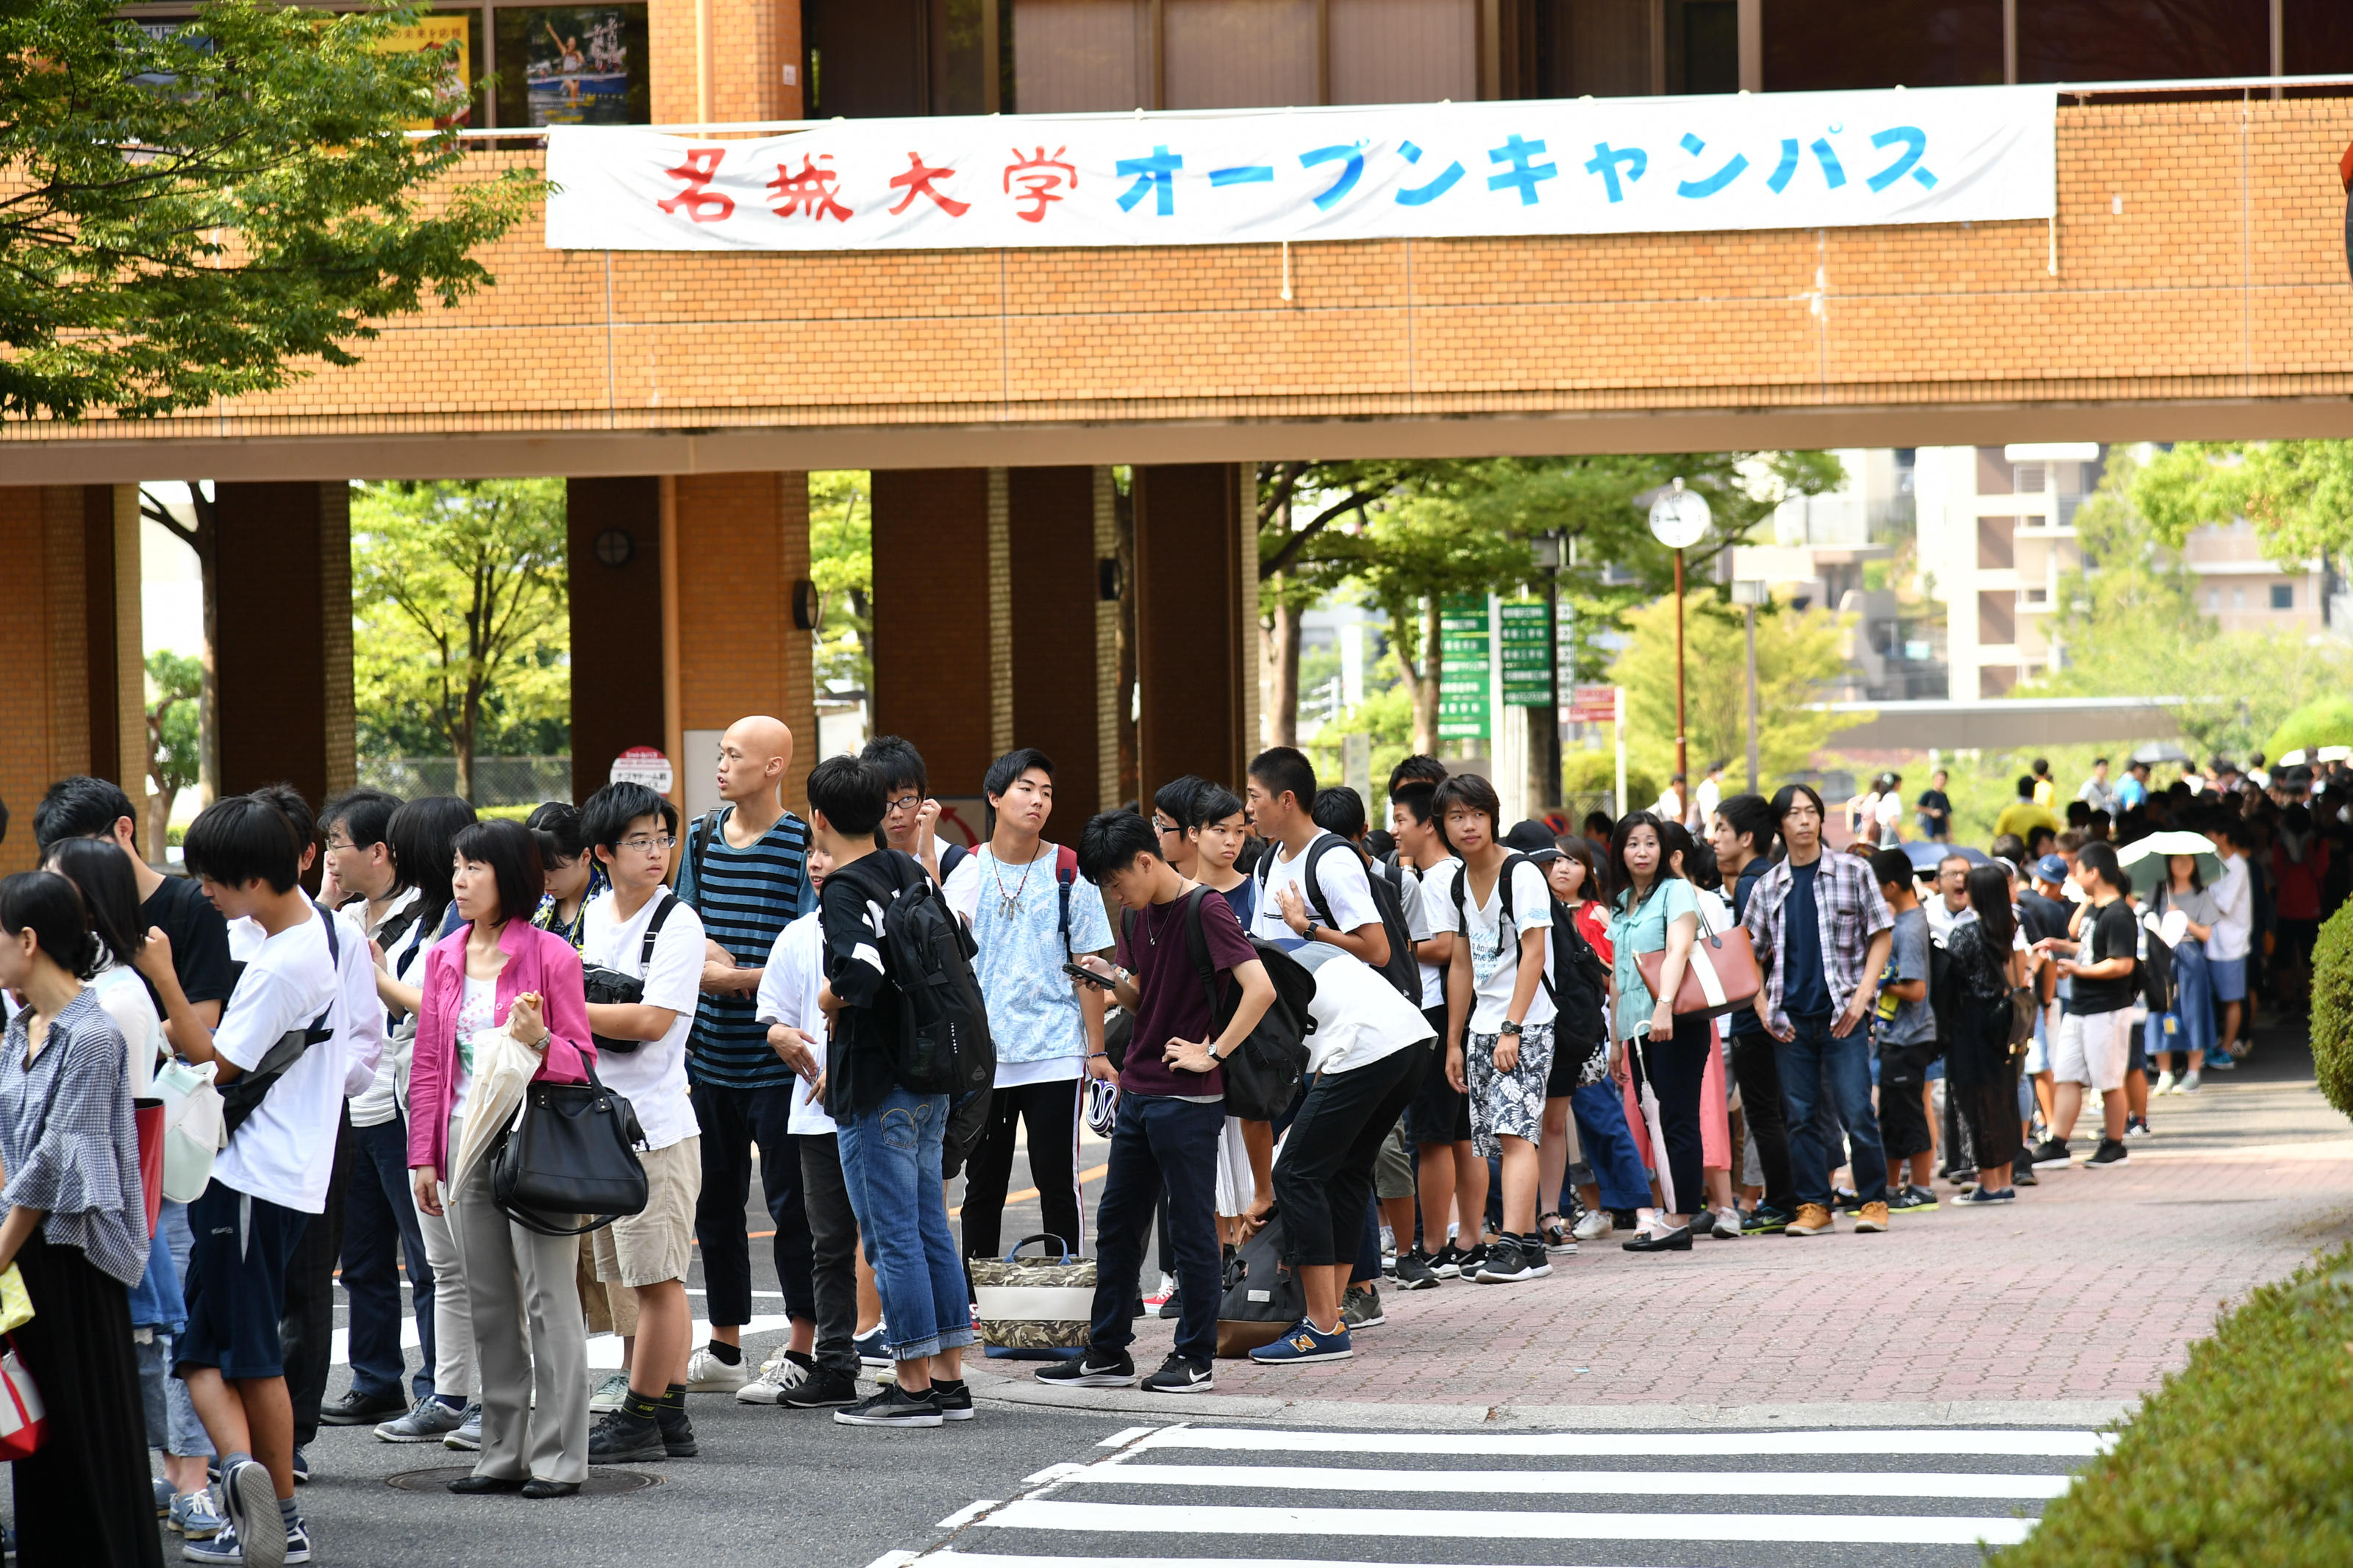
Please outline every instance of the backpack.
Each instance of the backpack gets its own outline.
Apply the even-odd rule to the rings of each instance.
[[[1275,997],[1260,1021],[1221,1063],[1227,1114],[1246,1120],[1272,1121],[1287,1110],[1298,1094],[1309,1057],[1306,1037],[1316,1026],[1310,1008],[1315,987],[1314,974],[1283,950],[1244,933],[1275,988]],[[1223,895],[1198,886],[1187,898],[1184,918],[1188,957],[1200,979],[1209,1004],[1212,1038],[1230,1021],[1240,1000],[1238,987],[1229,1000],[1221,1003],[1201,923],[1202,900]]]
[[[644,997],[643,973],[650,968],[659,931],[680,900],[665,889],[642,937],[639,974],[633,976],[601,964],[583,964],[584,1000],[592,1005],[638,1005]],[[627,1055],[635,1053],[649,1042],[607,1037],[592,1032],[592,1039],[599,1050]]]
[[[1576,986],[1582,994],[1606,998],[1609,971],[1577,926],[1573,913],[1551,890],[1547,881],[1547,897],[1551,917],[1550,963],[1540,978],[1545,992],[1555,1006],[1556,1018],[1567,1015],[1560,995],[1561,982]],[[1516,933],[1511,883],[1516,864],[1535,864],[1530,857],[1515,852],[1507,855],[1498,872],[1499,921],[1511,923]],[[1451,896],[1459,930],[1467,932],[1466,896],[1468,867],[1464,864],[1452,879]]]
[[[288,1031],[266,1051],[260,1062],[220,1088],[224,1147],[277,1082],[312,1047],[334,1038],[333,1001],[305,1028]],[[340,944],[335,916],[313,900],[316,915],[325,922],[324,930],[332,964],[336,973],[336,994],[341,994]]]
[[[985,1002],[970,964],[977,947],[962,920],[951,910],[938,884],[920,873],[897,891],[883,914],[881,948],[885,973],[898,993],[897,1027],[891,1047],[892,1075],[901,1086],[915,1093],[961,1095],[990,1089],[997,1065]]]
[[[1335,925],[1322,895],[1316,864],[1331,849],[1345,847],[1365,863],[1371,896],[1388,942],[1388,958],[1377,971],[1418,1009],[1422,995],[1419,966],[1403,907],[1403,872],[1392,865],[1378,870],[1359,847],[1336,835],[1326,833],[1313,842],[1305,853],[1301,879],[1307,906],[1324,926]],[[1271,850],[1261,857],[1255,870],[1261,906],[1265,906],[1269,876],[1277,856]]]

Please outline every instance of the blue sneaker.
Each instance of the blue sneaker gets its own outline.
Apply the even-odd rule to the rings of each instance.
[[[169,1509],[169,1529],[189,1540],[206,1540],[218,1533],[228,1521],[217,1511],[208,1490],[174,1496]]]
[[[1293,1364],[1353,1358],[1353,1351],[1349,1332],[1345,1324],[1330,1334],[1317,1330],[1304,1319],[1282,1338],[1250,1352],[1250,1360],[1262,1364]]]
[[[181,1560],[191,1563],[258,1568],[266,1563],[271,1568],[283,1564],[297,1568],[314,1561],[305,1522],[300,1520],[283,1527],[283,1540],[277,1555],[244,1552],[233,1525],[227,1525],[208,1540],[188,1542],[182,1549]],[[269,1537],[275,1541],[279,1531],[271,1529]]]
[[[871,1332],[853,1339],[853,1347],[859,1356],[862,1365],[870,1367],[887,1367],[893,1363],[886,1350],[883,1326],[879,1324]]]
[[[298,1446],[293,1451],[291,1461],[291,1472],[297,1485],[308,1484],[311,1479],[311,1472],[308,1462],[306,1449]]]
[[[185,1560],[202,1563],[236,1563],[256,1568],[280,1568],[284,1560],[284,1542],[280,1538],[281,1518],[272,1479],[264,1467],[257,1461],[244,1460],[224,1468],[220,1487],[227,1524],[209,1541],[190,1542],[182,1550]],[[250,1549],[244,1548],[246,1539],[251,1540]]]
[[[168,1518],[175,1490],[171,1482],[159,1477],[153,1483],[157,1516],[160,1520]]]
[[[1959,1205],[1973,1206],[2014,1203],[2016,1195],[2014,1188],[2006,1188],[1996,1191],[1976,1186],[1955,1200]]]

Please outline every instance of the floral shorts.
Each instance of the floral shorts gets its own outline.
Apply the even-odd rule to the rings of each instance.
[[[1500,1071],[1493,1063],[1500,1035],[1468,1032],[1464,1060],[1474,1152],[1482,1158],[1498,1152],[1500,1136],[1514,1136],[1534,1144],[1539,1141],[1554,1046],[1554,1025],[1528,1026],[1522,1031],[1517,1063],[1510,1072]]]

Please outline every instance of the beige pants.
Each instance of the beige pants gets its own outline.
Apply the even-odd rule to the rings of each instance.
[[[448,1209],[462,1269],[480,1373],[484,1439],[474,1474],[502,1479],[580,1482],[587,1474],[588,1399],[586,1327],[576,1281],[577,1237],[541,1236],[512,1224],[490,1198],[491,1163],[483,1160],[466,1178]]]

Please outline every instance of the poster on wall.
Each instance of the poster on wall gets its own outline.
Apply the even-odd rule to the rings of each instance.
[[[528,124],[533,127],[628,124],[632,117],[628,106],[630,65],[627,32],[628,17],[620,6],[553,8],[526,13],[524,75]]]
[[[388,27],[376,47],[385,53],[446,49],[444,68],[436,88],[436,111],[432,119],[406,121],[407,130],[427,130],[467,125],[470,120],[473,72],[470,34],[470,19],[464,16],[421,16],[413,23]]]

